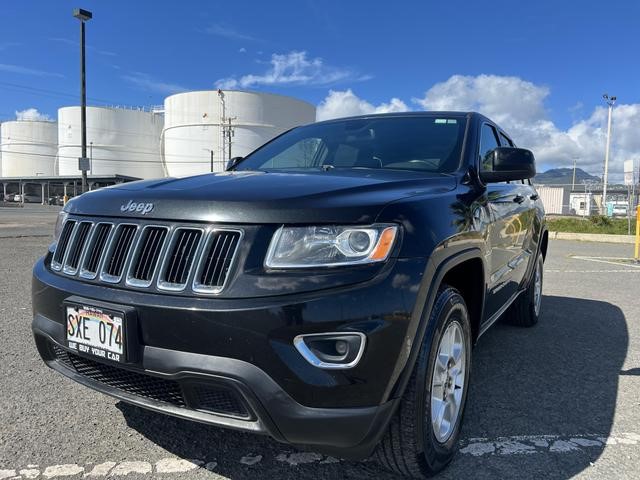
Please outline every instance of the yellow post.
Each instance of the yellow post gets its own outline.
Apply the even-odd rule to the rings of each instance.
[[[640,261],[640,204],[637,208],[636,215],[636,228],[635,249],[635,253],[634,257],[636,261]]]

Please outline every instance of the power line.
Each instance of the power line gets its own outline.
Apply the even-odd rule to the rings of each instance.
[[[4,145],[12,145],[15,141],[24,142],[25,146],[34,144],[48,146],[56,148],[79,148],[79,145],[73,144],[67,144],[56,142],[34,142],[32,137],[27,137],[11,135],[8,140]],[[123,152],[140,154],[145,155],[156,155],[158,153],[134,149],[125,145],[126,148],[121,148],[117,145],[109,144],[100,144],[93,142],[93,149],[117,149]],[[193,145],[203,145],[208,139],[197,139],[186,137],[171,137],[172,141],[182,142]],[[119,130],[111,129],[96,128],[96,130],[100,130],[106,133],[121,133],[127,135],[139,137],[140,135],[133,133],[128,133]],[[255,146],[244,144],[236,140],[234,143],[237,147],[246,149],[247,148],[253,150]],[[197,158],[201,157],[198,155],[189,155],[182,153],[179,156]],[[161,144],[160,137],[152,137],[156,141],[159,147]],[[94,129],[88,128],[89,132]],[[210,139],[213,142],[215,138]],[[151,137],[150,134],[145,136]],[[0,147],[3,145],[1,142]]]
[[[35,87],[0,81],[0,85],[13,89],[32,92],[44,96],[49,96],[77,99],[77,94]],[[87,99],[96,102],[106,104],[124,104],[124,102],[117,102],[117,101],[101,99],[96,97],[87,97]]]
[[[157,163],[161,164],[164,163],[159,154],[155,154],[151,152],[138,152],[141,153],[145,153],[158,156],[158,160],[143,160],[125,159],[103,158],[94,156],[92,160],[96,161],[114,162],[123,163]],[[2,154],[7,153],[30,156],[45,157],[55,159],[71,159],[77,161],[78,157],[76,156],[47,154],[31,152],[22,152],[2,149]],[[204,163],[208,164],[209,160],[208,157],[201,161],[170,161],[165,163],[184,163],[188,164],[192,163],[195,164]],[[191,156],[198,159],[200,157]],[[136,152],[128,152],[131,153],[138,153]]]
[[[130,149],[118,148],[118,146],[97,144],[93,143],[93,150],[111,150],[126,154],[139,155],[148,155],[161,157],[162,156],[160,152],[156,152]],[[54,154],[49,154],[19,151],[3,148],[1,143],[0,145],[0,152],[12,153],[16,154],[54,157],[59,158],[70,158],[77,159],[76,156]],[[49,146],[57,149],[62,148],[74,148],[78,149],[81,147],[77,144],[69,145],[61,145],[49,143],[38,143],[37,146]],[[201,155],[193,155],[181,153],[179,155],[182,158],[201,158]],[[169,156],[179,156],[176,154],[169,154]],[[27,146],[33,145],[33,143],[26,143]],[[93,158],[97,160],[102,159],[94,156]],[[13,146],[14,144],[10,143],[5,145]],[[112,160],[116,162],[121,160]]]

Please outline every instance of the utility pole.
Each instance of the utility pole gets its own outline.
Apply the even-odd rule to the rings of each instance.
[[[221,157],[223,164],[223,171],[224,169],[225,156],[228,163],[231,160],[232,156],[232,139],[235,135],[234,127],[231,122],[238,117],[226,117],[226,110],[225,93],[220,89],[218,89],[218,94],[221,104],[221,113],[220,120],[222,143],[222,153]]]
[[[79,159],[79,168],[82,172],[82,193],[87,192],[87,172],[89,164],[87,157],[86,126],[86,96],[85,41],[85,23],[92,18],[92,13],[86,10],[80,9],[74,9],[73,16],[80,20],[80,62],[81,94],[81,156]]]
[[[610,97],[606,92],[603,97],[608,106],[607,138],[606,142],[605,159],[603,181],[603,193],[601,205],[602,214],[604,215],[606,211],[607,186],[608,182],[608,169],[610,149],[613,107],[617,99],[616,95]]]
[[[575,188],[576,171],[576,167],[577,161],[579,157],[575,156],[573,158],[573,170],[572,183],[572,187],[571,191],[573,191]]]
[[[233,159],[232,150],[232,138],[235,135],[234,128],[232,125],[232,120],[236,118],[237,117],[233,117],[233,119],[231,118],[227,118],[226,131],[226,136],[228,148],[228,161],[230,161],[232,157]]]
[[[226,150],[225,145],[226,141],[225,134],[225,126],[226,110],[225,93],[220,89],[218,89],[218,96],[220,100],[220,129],[221,153],[220,157],[222,162],[224,163]]]

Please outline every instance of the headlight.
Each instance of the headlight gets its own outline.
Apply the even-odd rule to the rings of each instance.
[[[370,263],[383,261],[387,259],[392,249],[397,233],[398,226],[386,225],[375,225],[362,227],[338,226],[281,227],[274,235],[267,254],[265,265],[270,268],[294,268],[339,266]]]
[[[53,242],[56,243],[59,239],[65,222],[68,216],[68,213],[63,210],[59,212],[56,222],[54,231],[54,235]]]

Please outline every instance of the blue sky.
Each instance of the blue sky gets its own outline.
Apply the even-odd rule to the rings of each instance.
[[[638,48],[640,25],[640,2],[630,1],[537,1],[533,2],[421,1],[404,2],[336,1],[224,2],[184,0],[180,2],[84,0],[81,4],[67,1],[4,0],[0,22],[0,119],[13,119],[16,111],[33,108],[54,117],[58,107],[78,103],[78,21],[70,15],[74,6],[92,10],[95,18],[87,24],[87,75],[89,104],[159,105],[167,94],[183,89],[207,89],[219,84],[293,95],[318,105],[331,91],[351,91],[374,106],[398,97],[410,109],[420,108],[414,100],[422,98],[429,89],[455,75],[515,77],[544,90],[540,103],[546,119],[562,132],[596,114],[604,91],[616,94],[622,104],[640,104]],[[295,69],[279,76],[277,65]],[[275,74],[271,60],[277,54]],[[292,66],[292,53],[299,55]]]

